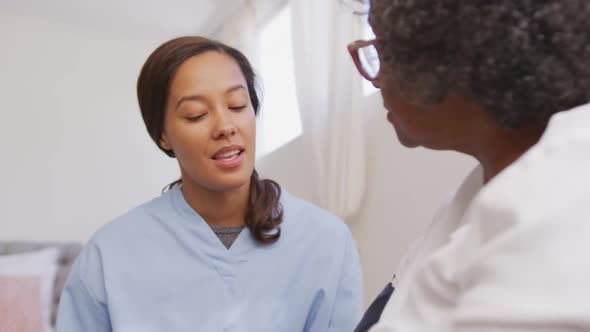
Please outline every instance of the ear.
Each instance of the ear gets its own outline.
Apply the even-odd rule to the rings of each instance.
[[[161,147],[167,150],[172,150],[172,148],[169,142],[169,140],[166,133],[164,131],[161,136],[159,144],[160,146]]]

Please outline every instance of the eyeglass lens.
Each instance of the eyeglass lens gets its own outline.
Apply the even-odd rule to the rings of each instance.
[[[371,78],[375,78],[379,71],[380,63],[377,51],[374,45],[370,45],[363,47],[358,50],[359,58],[362,66],[365,71]]]

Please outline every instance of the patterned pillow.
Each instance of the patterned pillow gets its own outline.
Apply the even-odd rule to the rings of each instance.
[[[30,276],[6,276],[0,275],[0,314],[0,331],[39,332],[43,332],[43,321],[41,303],[41,286],[40,277]]]

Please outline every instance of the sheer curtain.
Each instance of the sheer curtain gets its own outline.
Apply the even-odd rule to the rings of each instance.
[[[292,36],[284,36],[292,39],[297,93],[303,130],[301,138],[305,155],[290,155],[290,163],[306,162],[312,165],[309,177],[313,178],[315,203],[348,220],[359,208],[364,197],[366,184],[363,121],[360,105],[362,97],[362,82],[347,52],[346,44],[363,35],[363,17],[357,17],[338,0],[249,0],[232,16],[215,37],[243,51],[256,67],[259,60],[260,28],[285,5],[289,5],[291,10]]]
[[[343,218],[348,219],[357,211],[362,203],[365,192],[366,180],[366,159],[364,151],[363,117],[360,103],[362,98],[362,83],[346,49],[347,44],[363,34],[362,18],[353,16],[351,9],[344,6],[338,0],[294,0],[291,4],[292,8],[293,36],[297,94],[300,105],[305,144],[310,153],[316,170],[319,204]]]
[[[215,32],[213,37],[227,44],[237,48],[246,55],[254,67],[257,68],[259,64],[260,32],[263,25],[280,9],[290,1],[287,0],[240,0],[242,4],[227,20],[217,32]]]
[[[246,55],[253,65],[257,65],[259,44],[258,31],[258,16],[256,2],[255,0],[246,0],[228,19],[222,26],[222,28],[216,32],[213,37],[229,45],[238,49]]]

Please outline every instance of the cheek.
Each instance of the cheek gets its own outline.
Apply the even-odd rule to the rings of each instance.
[[[256,118],[254,112],[255,111],[248,111],[243,113],[242,113],[240,117],[240,126],[242,130],[242,133],[246,138],[251,139],[255,139],[256,133]]]
[[[390,94],[383,94],[384,104],[388,111],[388,120],[395,124],[396,128],[411,132],[417,130],[421,125],[421,111],[414,106],[405,102],[403,99],[398,96],[394,96]]]
[[[385,106],[392,107],[400,101],[396,93],[392,83],[387,77],[388,76],[384,74],[381,78],[379,82],[380,88],[380,92],[382,96]],[[390,109],[388,108],[388,110],[392,110]]]
[[[253,115],[250,121],[249,120],[249,125],[248,125],[250,129],[251,135],[254,139],[256,136],[256,119]]]
[[[175,152],[177,158],[182,159],[190,159],[195,155],[205,150],[205,142],[207,142],[207,132],[204,127],[202,128],[197,124],[189,123],[177,120],[178,121],[172,121],[168,127],[167,125],[167,135],[172,148]]]

